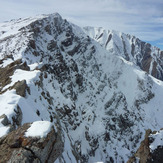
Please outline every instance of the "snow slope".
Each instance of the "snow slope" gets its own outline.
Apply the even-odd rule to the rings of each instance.
[[[140,67],[142,70],[161,80],[163,80],[163,51],[160,51],[160,49],[140,40],[134,36],[120,32],[119,32],[112,30],[107,30],[101,27],[97,28],[93,27],[84,27],[83,29],[85,33],[89,35],[90,37],[94,39],[103,46],[106,50],[115,55],[121,56],[128,61],[129,61]]]
[[[49,15],[43,15],[39,17],[22,19],[9,22],[1,24],[0,30],[5,26],[5,33],[1,31],[0,44],[1,69],[7,69],[14,62],[19,59],[29,67],[29,70],[22,69],[20,65],[16,66],[13,74],[10,75],[11,81],[2,87],[1,82],[0,106],[0,113],[5,114],[9,120],[11,124],[14,124],[13,117],[18,117],[17,110],[20,107],[22,114],[22,119],[21,123],[31,122],[44,120],[52,122],[57,128],[61,129],[64,142],[64,151],[62,155],[56,162],[120,162],[126,162],[128,159],[136,150],[144,136],[145,130],[149,128],[152,130],[159,130],[163,125],[163,103],[162,99],[163,93],[163,82],[154,78],[146,73],[136,66],[132,60],[127,61],[125,57],[114,55],[116,49],[112,46],[113,51],[108,51],[97,42],[86,35],[81,28],[66,21],[58,14],[53,14]],[[19,96],[12,85],[16,82],[24,80],[24,78],[30,91],[26,91],[26,97]],[[0,120],[0,126],[3,131],[2,136],[8,132]],[[15,29],[14,33],[11,32],[13,27]],[[114,38],[119,43],[118,38]]]

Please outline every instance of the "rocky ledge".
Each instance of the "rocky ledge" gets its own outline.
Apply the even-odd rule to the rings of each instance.
[[[60,131],[56,132],[53,126],[50,126],[50,129],[44,137],[40,136],[27,136],[27,134],[26,134],[28,130],[32,124],[31,123],[27,123],[22,126],[11,132],[7,135],[1,138],[0,139],[0,157],[1,163],[9,162],[10,163],[17,162],[26,163],[30,162],[37,163],[46,162],[51,163],[53,162],[59,157],[63,150],[63,143],[61,139]]]

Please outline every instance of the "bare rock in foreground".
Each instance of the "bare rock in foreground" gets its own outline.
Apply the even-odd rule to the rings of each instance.
[[[17,129],[18,130],[13,131],[6,136],[1,138],[0,141],[0,157],[1,163],[9,162],[10,163],[16,162],[27,163],[33,162],[35,163],[46,162],[51,163],[53,162],[59,157],[63,150],[63,142],[62,142],[60,133],[55,131],[53,127],[52,127],[50,132],[46,135],[48,136],[42,138],[38,137],[25,137],[24,135],[27,130],[30,126],[30,123],[27,123],[22,126]]]
[[[135,153],[133,157],[131,157],[127,163],[159,163],[163,162],[163,147],[162,138],[163,140],[162,134],[163,130],[161,128],[161,130],[157,132],[156,131],[152,132],[150,129],[146,131],[145,138],[141,143],[140,147],[139,148],[136,153]]]

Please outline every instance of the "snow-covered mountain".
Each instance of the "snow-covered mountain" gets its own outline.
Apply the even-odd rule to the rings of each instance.
[[[134,36],[120,32],[119,32],[112,30],[105,30],[104,28],[98,27],[100,28],[88,27],[83,27],[84,31],[92,38],[96,40],[103,47],[110,53],[120,56],[140,67],[143,71],[145,71],[153,76],[158,79],[163,80],[163,51],[162,51],[158,48],[149,44],[149,43],[144,42]]]
[[[62,154],[55,162],[96,162],[100,161],[105,162],[125,162],[135,153],[144,137],[145,129],[158,130],[163,127],[163,102],[162,98],[163,94],[163,82],[153,77],[135,65],[135,58],[148,57],[146,52],[139,55],[135,52],[139,51],[138,40],[122,34],[126,40],[121,49],[115,46],[121,41],[116,33],[111,37],[115,38],[106,44],[106,49],[95,40],[91,38],[79,27],[63,19],[58,13],[55,14],[38,16],[33,18],[20,19],[0,24],[0,107],[0,136],[2,137],[22,124],[41,120],[52,122],[61,132],[62,140],[64,144],[64,150]],[[123,54],[124,44],[129,56],[130,46],[132,43],[126,46],[128,40],[133,40],[135,48],[133,56],[127,59],[125,54],[116,55],[118,48]],[[4,117],[8,119],[8,123],[4,123]],[[91,37],[95,38],[91,32],[88,32]]]

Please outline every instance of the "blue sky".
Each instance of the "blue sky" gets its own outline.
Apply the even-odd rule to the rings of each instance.
[[[48,14],[52,13],[57,12],[64,18],[78,25],[83,26],[90,26],[103,27],[107,29],[112,29],[126,33],[134,35],[144,41],[151,43],[156,46],[163,50],[163,0],[0,0],[0,22],[12,19],[16,19],[16,18],[33,16],[39,14]]]

